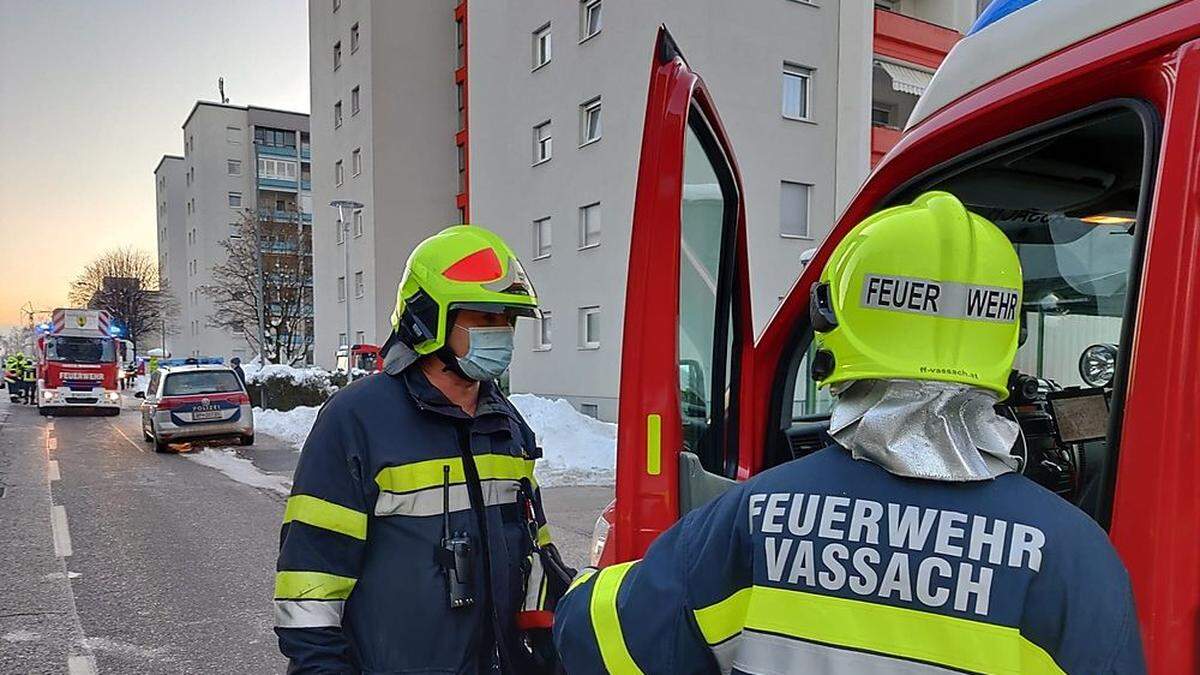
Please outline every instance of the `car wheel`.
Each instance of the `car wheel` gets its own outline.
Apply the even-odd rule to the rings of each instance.
[[[240,437],[240,445],[245,446],[250,446],[254,444],[255,437],[253,433],[248,435],[244,435]]]

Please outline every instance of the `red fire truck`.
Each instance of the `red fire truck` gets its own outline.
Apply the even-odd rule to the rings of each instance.
[[[809,291],[832,250],[851,227],[871,213],[936,188],[952,192],[1007,233],[1024,268],[1023,340],[1005,413],[1020,421],[1023,433],[1016,449],[1027,474],[1085,511],[1107,530],[1132,576],[1147,655],[1153,673],[1200,673],[1200,413],[1200,30],[1200,0],[1128,0],[1100,3],[1077,0],[999,0],[952,50],[915,109],[900,143],[876,166],[761,333],[753,334],[745,215],[738,167],[709,90],[665,30],[660,31],[652,62],[630,247],[621,374],[616,499],[597,523],[592,552],[602,565],[636,558],[671,524],[733,483],[827,445],[829,399],[809,377]]]
[[[51,321],[36,339],[37,373],[37,403],[40,414],[46,415],[56,410],[76,408],[91,410],[108,415],[118,415],[120,410],[120,394],[118,390],[118,363],[116,341],[110,334],[110,321],[107,313],[100,310],[61,308],[53,310]]]

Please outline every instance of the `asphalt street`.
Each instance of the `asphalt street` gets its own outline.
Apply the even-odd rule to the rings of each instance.
[[[42,417],[31,407],[13,405],[0,399],[0,568],[0,673],[271,673],[285,670],[272,630],[271,598],[278,531],[284,505],[286,483],[298,455],[294,449],[262,433],[252,448],[236,448],[237,456],[253,461],[256,473],[269,479],[253,485],[238,473],[204,464],[185,454],[157,454],[141,437],[135,399],[130,398],[119,417]],[[548,487],[545,497],[554,536],[569,563],[583,564],[596,515],[611,498],[612,488]],[[228,459],[235,449],[207,451]]]

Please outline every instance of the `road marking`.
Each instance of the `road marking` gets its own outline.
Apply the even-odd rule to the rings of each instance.
[[[46,446],[48,451],[53,451],[57,450],[57,441],[56,437],[52,436],[47,436]]]
[[[68,671],[69,675],[97,675],[98,671],[93,657],[89,655],[79,655],[68,657]]]
[[[49,479],[51,482],[56,481],[61,479],[59,468],[59,464],[57,460],[52,460],[49,462],[48,469]]]
[[[72,549],[65,508],[59,504],[52,507],[52,521],[51,519],[55,553],[57,557],[64,558],[72,555]]]
[[[54,422],[53,420],[49,420],[47,424],[47,428],[48,432],[53,433],[55,429]]]
[[[137,450],[143,453],[147,453],[147,450],[141,445],[137,443],[126,434],[118,427],[114,424],[110,422],[110,426],[115,430]]]

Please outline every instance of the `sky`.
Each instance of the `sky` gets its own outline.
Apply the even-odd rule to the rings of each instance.
[[[157,257],[154,169],[163,154],[183,154],[182,123],[197,100],[218,100],[217,80],[222,76],[230,103],[309,112],[307,3],[303,0],[0,0],[0,195],[0,331],[24,321],[19,309],[29,301],[37,310],[66,306],[69,283],[93,257],[110,248],[135,246]]]

